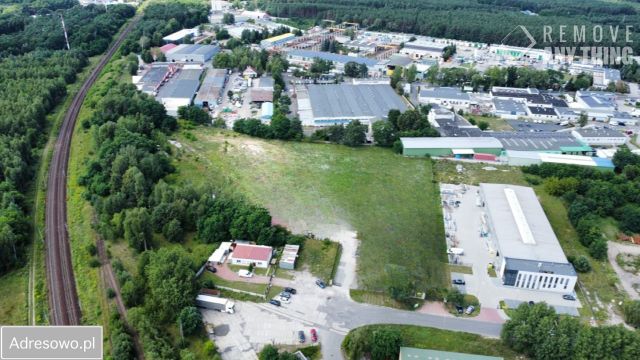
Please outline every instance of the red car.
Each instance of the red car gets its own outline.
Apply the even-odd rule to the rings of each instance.
[[[315,343],[316,341],[317,343],[318,338],[316,329],[311,329],[310,331],[311,337],[311,341]]]

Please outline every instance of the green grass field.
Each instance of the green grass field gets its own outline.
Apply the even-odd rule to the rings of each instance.
[[[307,266],[312,274],[317,277],[322,279],[327,282],[333,277],[333,270],[337,262],[339,262],[339,243],[329,241],[313,240],[309,239],[306,240],[296,263],[296,267]]]
[[[402,346],[464,353],[491,356],[500,356],[506,359],[518,359],[523,358],[516,353],[506,347],[500,340],[484,338],[478,335],[462,332],[457,332],[437,329],[433,328],[408,325],[369,325],[375,329],[386,328],[400,330],[402,341]]]
[[[6,274],[0,277],[0,301],[0,324],[5,325],[23,325],[27,324],[27,291],[29,270],[26,266]]]
[[[251,200],[268,208],[276,221],[282,223],[297,232],[327,228],[356,231],[361,241],[358,260],[358,285],[366,290],[385,290],[388,282],[384,264],[403,266],[415,277],[418,286],[445,286],[448,282],[448,272],[445,266],[445,245],[437,185],[434,181],[431,163],[422,159],[403,158],[386,149],[368,147],[355,149],[336,145],[267,141],[207,128],[199,128],[177,136],[184,147],[178,152],[177,173],[170,178],[177,183],[216,184],[226,191],[245,194]]]

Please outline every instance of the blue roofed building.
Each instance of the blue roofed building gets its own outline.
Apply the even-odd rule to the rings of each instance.
[[[166,53],[166,58],[168,62],[184,62],[205,63],[212,59],[220,50],[219,46],[213,45],[185,44],[181,44],[170,50]]]

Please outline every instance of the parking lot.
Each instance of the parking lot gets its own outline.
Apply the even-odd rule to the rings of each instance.
[[[213,338],[220,352],[224,359],[257,359],[256,354],[265,344],[292,345],[299,345],[298,331],[304,331],[306,338],[304,345],[312,345],[310,330],[314,327],[318,333],[318,342],[323,342],[323,335],[328,335],[329,331],[342,335],[346,334],[346,329],[330,328],[326,310],[322,308],[330,300],[336,296],[340,288],[332,287],[321,289],[315,284],[315,278],[307,272],[300,272],[292,283],[292,287],[296,289],[296,294],[291,296],[290,303],[282,303],[280,307],[267,303],[236,302],[236,314],[228,314],[210,310],[201,309],[205,321],[214,324],[216,334]]]
[[[501,299],[511,306],[515,306],[522,302],[545,302],[555,307],[558,312],[574,315],[578,315],[577,307],[581,307],[580,300],[572,301],[563,299],[562,294],[537,290],[520,289],[503,286],[500,279],[489,275],[488,266],[496,261],[496,251],[486,237],[480,237],[480,231],[487,231],[481,217],[483,208],[477,205],[477,186],[441,184],[442,199],[447,201],[447,205],[443,208],[446,230],[450,235],[448,239],[448,246],[464,249],[464,255],[450,255],[450,261],[469,266],[473,269],[473,274],[460,274],[452,273],[451,279],[462,279],[467,283],[463,286],[457,285],[462,292],[471,294],[477,297],[483,308],[498,308]]]

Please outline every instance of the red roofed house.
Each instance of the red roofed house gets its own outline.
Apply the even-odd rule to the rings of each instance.
[[[242,244],[237,244],[229,257],[229,264],[238,265],[245,265],[247,266],[254,262],[256,267],[263,268],[267,268],[273,255],[273,250],[271,246]]]
[[[171,50],[172,49],[176,47],[177,47],[177,45],[172,43],[167,43],[169,44],[164,45],[159,48],[161,52],[165,54]]]

